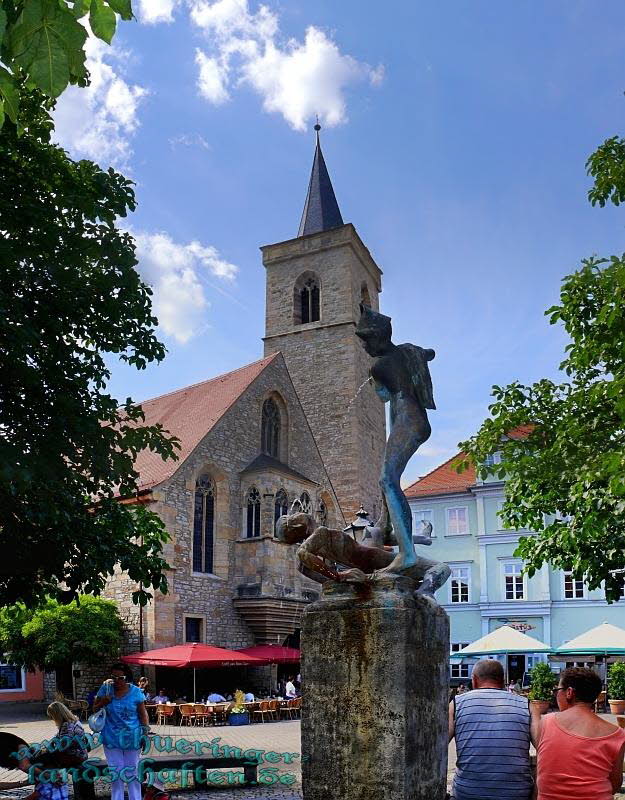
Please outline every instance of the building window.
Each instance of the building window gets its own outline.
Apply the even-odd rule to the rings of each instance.
[[[328,511],[326,505],[322,499],[319,505],[319,524],[322,526],[327,527],[328,519]]]
[[[279,458],[280,432],[280,413],[276,404],[273,399],[269,398],[263,403],[262,412],[261,444],[262,452],[275,458]]]
[[[248,538],[260,537],[260,522],[261,500],[259,491],[255,487],[250,487],[247,497],[246,536]]]
[[[288,514],[288,498],[284,489],[280,489],[275,496],[274,507],[274,530],[280,517]]]
[[[497,502],[497,508],[496,512],[497,524],[497,530],[503,531],[504,530],[508,530],[501,516],[503,509],[505,501],[501,500]]]
[[[583,580],[576,578],[572,571],[564,571],[564,599],[584,599],[584,584]]]
[[[453,678],[469,678],[471,671],[471,665],[459,662],[454,663],[453,660],[450,664],[450,676]],[[461,650],[469,644],[467,641],[463,643],[451,643],[451,650],[452,654]]]
[[[25,691],[25,678],[24,671],[20,667],[0,662],[0,692],[21,691]]]
[[[470,567],[466,566],[451,568],[450,590],[451,604],[470,603]]]
[[[467,507],[447,508],[447,535],[462,535],[468,533],[468,520]]]
[[[213,573],[214,522],[214,508],[215,496],[214,485],[209,475],[203,475],[197,478],[194,502],[193,548],[192,559],[193,571],[199,573]]]
[[[425,510],[412,508],[413,529],[413,533],[419,533],[421,528],[421,522],[433,524],[433,511],[425,509]],[[432,530],[432,536],[434,536],[434,530]]]
[[[525,600],[525,595],[524,578],[522,574],[522,564],[519,562],[512,562],[504,564],[504,578],[505,600]]]
[[[372,307],[370,296],[367,285],[367,284],[364,280],[361,284],[361,303],[366,306],[370,308]]]
[[[301,322],[303,324],[320,320],[320,292],[319,285],[316,279],[311,277],[306,280],[299,293]]]
[[[307,492],[303,492],[300,497],[299,501],[301,512],[308,514],[312,514],[312,505],[310,497]]]
[[[484,461],[484,465],[488,467],[496,465],[501,463],[502,459],[502,454],[500,450],[494,453],[487,456]]]
[[[199,617],[185,617],[185,642],[195,643],[204,641],[203,633],[203,618]]]

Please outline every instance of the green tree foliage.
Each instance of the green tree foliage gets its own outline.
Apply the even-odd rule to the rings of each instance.
[[[506,481],[506,501],[500,514],[506,527],[538,531],[535,536],[521,538],[516,554],[525,559],[530,577],[546,561],[559,568],[571,570],[593,590],[605,582],[606,598],[612,602],[620,597],[624,574],[616,572],[625,568],[625,255],[583,260],[581,268],[563,279],[559,303],[546,311],[552,324],[563,324],[570,340],[560,367],[566,378],[560,382],[544,379],[528,386],[517,382],[492,389],[491,417],[485,421],[476,435],[460,445],[469,458],[457,466],[461,471],[471,459],[483,479],[492,474]],[[596,181],[588,194],[592,203],[603,205],[610,199],[617,206],[625,196],[625,141],[614,138],[607,141],[590,158],[586,167]],[[527,438],[507,437],[509,432],[527,423],[534,427]],[[487,466],[484,459],[498,450],[502,452],[502,463]]]
[[[39,669],[51,669],[74,660],[96,665],[105,656],[117,656],[120,647],[123,625],[114,602],[95,597],[86,596],[80,598],[80,602],[63,605],[52,599],[47,599],[42,607],[31,611],[21,604],[0,609],[0,653],[12,663],[30,670]]]
[[[29,88],[36,88],[52,99],[57,98],[70,83],[85,86],[88,78],[85,66],[85,45],[87,31],[81,20],[88,21],[93,34],[109,44],[116,30],[117,13],[125,20],[133,19],[131,0],[0,0],[0,61],[4,66],[0,65],[0,128],[6,115],[15,124],[20,120],[19,87],[24,80]]]
[[[21,89],[23,134],[9,119],[0,132],[0,441],[0,604],[31,603],[58,592],[62,582],[67,593],[99,593],[118,562],[136,583],[166,591],[165,562],[160,555],[167,533],[158,516],[144,506],[121,505],[116,498],[136,498],[138,476],[132,465],[138,452],[146,447],[166,458],[175,456],[176,440],[165,435],[161,425],[145,426],[143,411],[128,398],[122,405],[105,390],[110,374],[103,355],[112,354],[139,369],[164,357],[165,349],[155,336],[150,289],[138,277],[133,239],[114,224],[136,206],[131,183],[113,170],[104,171],[89,161],[73,162],[62,149],[50,143],[51,121],[44,96],[37,90]],[[134,594],[134,600],[145,603],[151,593],[143,587]]]

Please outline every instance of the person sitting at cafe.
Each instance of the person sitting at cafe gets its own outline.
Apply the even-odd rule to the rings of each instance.
[[[146,702],[149,702],[151,698],[149,691],[149,682],[147,677],[143,676],[139,678],[137,684],[138,688],[143,692]]]
[[[169,702],[169,698],[167,694],[165,689],[160,689],[158,694],[152,698],[152,702],[158,704],[163,704]]]
[[[216,692],[212,692],[208,697],[206,701],[208,703],[219,703],[226,702],[226,698],[220,694]]]
[[[244,702],[253,702],[255,701],[255,697],[253,693],[249,692],[246,692],[244,696]]]
[[[290,699],[296,698],[297,694],[295,686],[293,682],[295,676],[290,676],[286,683],[285,690],[286,698]]]

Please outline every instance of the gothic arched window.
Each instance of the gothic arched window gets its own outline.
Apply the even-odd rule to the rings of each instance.
[[[192,560],[192,567],[194,572],[207,573],[213,572],[214,522],[214,510],[215,494],[213,482],[209,476],[205,474],[197,478],[194,500],[194,514]]]
[[[247,497],[246,532],[247,538],[260,537],[260,521],[261,501],[260,494],[255,487],[251,487],[248,492]]]
[[[303,324],[320,320],[320,290],[318,281],[313,276],[305,280],[299,291],[300,315],[299,321]]]
[[[312,505],[310,497],[307,492],[303,492],[300,497],[300,502],[301,510],[303,513],[312,514]]]
[[[327,527],[328,517],[328,511],[326,505],[322,499],[319,505],[319,521],[321,526]]]
[[[364,280],[361,285],[361,303],[371,308],[372,306],[367,284]]]
[[[261,441],[262,452],[279,459],[280,445],[280,429],[281,425],[280,414],[278,407],[273,399],[269,398],[263,403],[262,412]]]
[[[288,500],[287,495],[284,489],[280,489],[275,495],[274,514],[274,530],[277,522],[280,517],[288,514]]]

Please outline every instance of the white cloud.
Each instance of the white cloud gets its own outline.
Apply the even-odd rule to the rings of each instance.
[[[111,163],[118,167],[125,167],[132,152],[131,139],[139,124],[138,108],[147,91],[141,86],[127,83],[110,63],[126,58],[128,54],[108,45],[90,35],[86,42],[87,66],[91,79],[90,85],[85,88],[71,86],[61,95],[54,113],[55,125],[55,140],[69,151],[73,156],[90,158],[105,166]]]
[[[191,134],[183,133],[170,138],[169,141],[170,146],[174,151],[179,145],[187,148],[198,147],[207,150],[211,150],[211,147],[207,140],[199,133]]]
[[[179,0],[139,0],[138,5],[139,18],[141,22],[149,24],[164,23],[169,23],[173,21],[173,11],[179,4]]]
[[[137,246],[138,269],[143,279],[152,286],[154,292],[153,301],[154,312],[164,333],[184,344],[206,327],[206,316],[210,303],[206,295],[205,286],[207,277],[214,277],[227,282],[233,282],[239,268],[223,259],[215,248],[193,241],[187,244],[175,243],[167,233],[132,232]]]
[[[230,97],[226,87],[228,78],[227,74],[228,72],[227,65],[220,64],[217,59],[208,56],[197,48],[195,60],[199,68],[198,85],[201,95],[214,104],[218,105],[228,100]]]
[[[305,129],[307,121],[317,115],[330,127],[347,121],[346,90],[354,84],[365,80],[375,87],[385,78],[383,65],[374,68],[341,52],[338,46],[325,32],[314,26],[308,28],[303,42],[294,39],[280,42],[278,16],[263,4],[256,13],[250,12],[248,0],[189,0],[192,20],[205,34],[209,43],[209,51],[196,50],[196,59],[199,69],[198,85],[201,95],[214,104],[220,104],[230,99],[231,90],[244,84],[252,87],[261,98],[264,110],[281,114],[292,127],[298,130]]]

